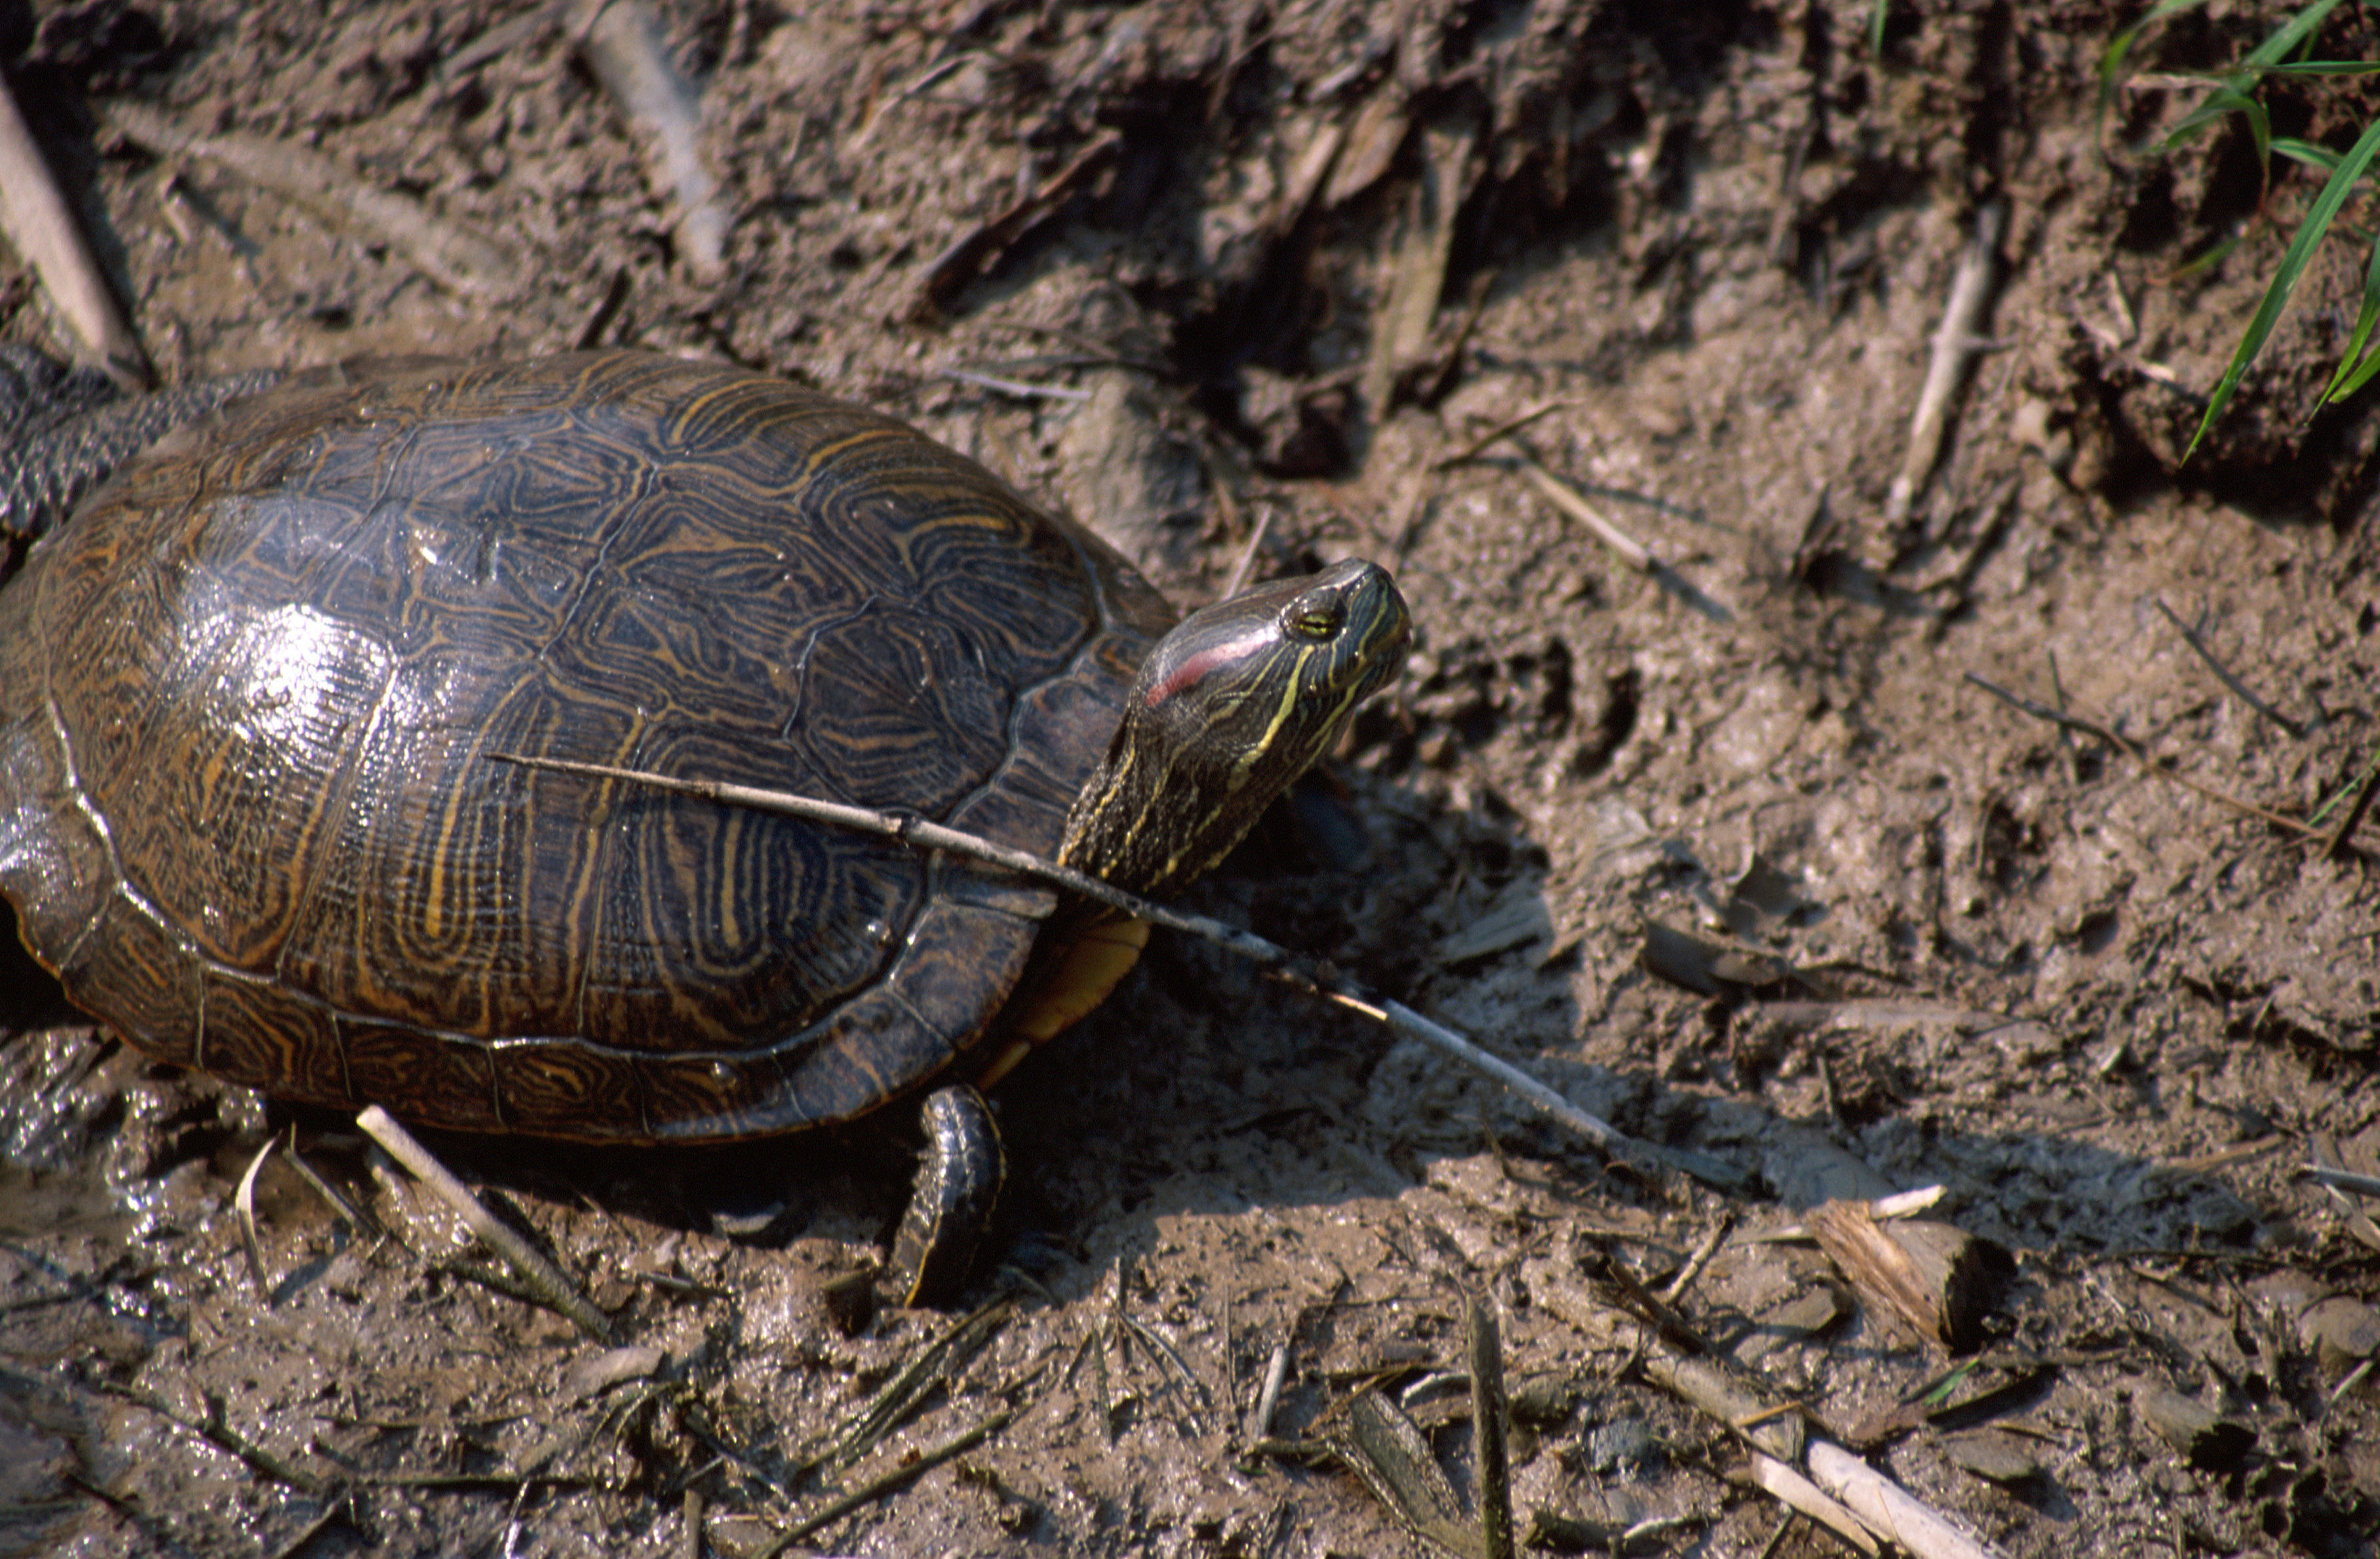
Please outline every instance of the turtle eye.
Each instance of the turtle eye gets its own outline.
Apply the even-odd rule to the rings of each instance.
[[[1345,625],[1345,609],[1343,601],[1337,592],[1313,592],[1293,602],[1283,615],[1283,625],[1287,631],[1297,638],[1312,641],[1326,641],[1336,636]]]

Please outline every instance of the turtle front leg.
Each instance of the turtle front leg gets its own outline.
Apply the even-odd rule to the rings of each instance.
[[[965,1281],[993,1212],[1005,1175],[1005,1161],[995,1123],[983,1096],[972,1086],[958,1084],[942,1088],[927,1096],[920,1114],[927,1139],[911,1200],[895,1233],[881,1286],[906,1307],[942,1308],[954,1299]]]
[[[0,350],[0,538],[36,539],[53,527],[123,463],[172,431],[282,381],[284,374],[269,370],[222,377],[138,396],[119,397],[103,376],[66,368],[25,348]]]

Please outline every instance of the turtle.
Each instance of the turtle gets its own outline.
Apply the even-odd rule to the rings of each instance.
[[[384,1109],[419,1127],[598,1143],[712,1143],[794,1133],[924,1097],[928,1151],[887,1271],[907,1302],[941,1303],[962,1280],[1002,1161],[978,1090],[1099,1002],[1131,965],[1147,931],[1013,875],[845,831],[633,785],[498,761],[500,754],[602,763],[788,790],[945,822],[1152,895],[1169,892],[1217,862],[1402,663],[1411,619],[1389,574],[1361,559],[1255,589],[1185,617],[1087,529],[1034,505],[978,465],[893,418],[746,368],[630,350],[508,361],[362,363],[236,393],[136,453],[34,542],[0,594],[0,882],[27,946],[77,1005],[153,1057],[298,1102]]]

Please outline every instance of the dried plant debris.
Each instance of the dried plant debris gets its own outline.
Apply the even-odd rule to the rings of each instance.
[[[42,151],[5,80],[0,80],[0,236],[31,265],[52,304],[66,322],[80,359],[96,366],[126,388],[147,388],[153,381],[153,370],[122,311],[67,200],[58,188]]]
[[[720,199],[718,181],[708,165],[703,141],[700,90],[677,68],[655,13],[638,0],[586,0],[574,22],[581,53],[644,143],[650,184],[674,211],[671,230],[692,279],[706,286],[719,282],[724,275],[723,246],[733,219]]]
[[[123,101],[108,105],[109,123],[160,156],[204,161],[220,166],[291,202],[334,227],[369,242],[392,247],[440,287],[495,299],[511,296],[521,285],[520,261],[504,244],[468,226],[439,216],[413,196],[368,184],[311,148],[243,133],[200,134],[141,102]]]

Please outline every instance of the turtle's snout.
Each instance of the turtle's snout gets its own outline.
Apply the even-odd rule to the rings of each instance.
[[[1284,639],[1321,645],[1337,641],[1334,658],[1342,686],[1353,683],[1355,700],[1366,697],[1396,675],[1412,634],[1411,614],[1390,574],[1365,559],[1346,559],[1311,577],[1282,609],[1280,621]]]

